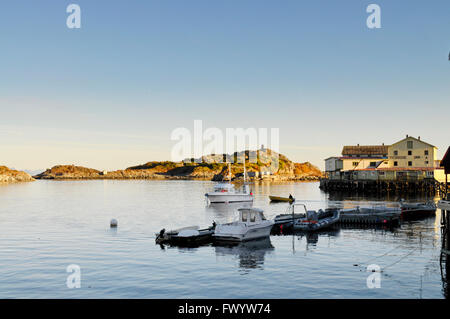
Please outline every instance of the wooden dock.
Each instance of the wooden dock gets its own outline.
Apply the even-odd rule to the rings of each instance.
[[[337,180],[324,178],[320,180],[320,188],[327,192],[351,192],[365,194],[399,194],[397,195],[406,194],[417,194],[440,195],[445,193],[445,183],[440,183],[433,179],[427,179],[414,181],[414,180],[381,181],[375,180]]]

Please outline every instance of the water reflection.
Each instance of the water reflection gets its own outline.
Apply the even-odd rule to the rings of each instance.
[[[216,256],[236,256],[239,260],[239,267],[244,270],[248,270],[262,268],[265,258],[266,253],[271,252],[274,248],[271,243],[270,238],[264,238],[262,239],[254,240],[245,242],[235,243],[218,243],[214,244]]]
[[[450,249],[450,233],[449,229],[450,223],[450,211],[442,210],[442,217],[441,221],[442,225],[441,230],[441,244],[440,263],[440,267],[443,291],[443,294],[446,299],[450,298],[449,288],[450,284],[449,285],[450,277],[449,279],[450,269],[450,265],[449,261],[448,256]]]

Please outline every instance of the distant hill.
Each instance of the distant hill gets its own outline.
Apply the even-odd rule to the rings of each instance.
[[[33,181],[34,179],[28,173],[11,169],[5,166],[0,166],[0,183],[24,182]]]
[[[220,180],[228,179],[228,164],[220,161],[227,157],[232,161],[231,167],[232,179],[242,178],[243,172],[243,163],[236,163],[239,158],[246,156],[246,169],[251,180],[260,180],[258,179],[282,181],[283,180],[317,180],[324,174],[316,167],[308,162],[302,163],[295,163],[291,161],[285,156],[272,151],[268,149],[263,150],[239,152],[229,155],[224,154],[203,156],[202,158],[193,162],[173,162],[169,161],[157,162],[154,161],[120,170],[108,172],[94,169],[71,165],[58,165],[39,174],[33,177],[40,179],[195,179]],[[249,163],[249,158],[256,158],[256,163]],[[278,166],[275,164],[278,159]]]

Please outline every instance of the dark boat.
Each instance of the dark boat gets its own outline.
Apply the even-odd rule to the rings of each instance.
[[[277,215],[274,220],[275,226],[281,229],[281,227],[286,228],[293,228],[294,230],[309,231],[314,231],[330,227],[339,221],[340,215],[339,210],[336,209],[332,210],[307,211],[305,204],[299,204],[293,203],[288,208],[288,212],[284,214]]]
[[[212,242],[212,235],[214,234],[216,223],[215,225],[215,221],[212,226],[205,229],[198,229],[198,227],[189,227],[177,230],[167,232],[163,228],[157,236],[155,240],[156,244],[167,244],[177,246],[194,246],[208,243]]]
[[[307,211],[305,218],[295,220],[293,224],[293,230],[311,231],[315,231],[323,229],[330,227],[338,222],[340,218],[340,214],[339,210],[331,210],[327,211],[319,210],[318,212],[314,211]]]

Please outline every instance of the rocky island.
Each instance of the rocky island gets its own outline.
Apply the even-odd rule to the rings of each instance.
[[[5,166],[0,166],[0,183],[8,183],[21,182],[25,182],[34,181],[34,177],[33,179],[28,173],[11,169]]]
[[[109,171],[111,172],[71,165],[61,165],[55,166],[35,176],[36,179],[64,179],[75,180],[98,179],[198,179],[219,181],[228,179],[228,165],[225,161],[227,154],[212,155],[204,156],[200,159],[192,159],[179,162],[164,161],[160,162],[153,161],[140,165],[127,168],[123,170]],[[246,156],[246,169],[250,180],[291,181],[299,181],[318,180],[323,174],[318,168],[308,162],[302,163],[295,163],[291,161],[285,156],[272,151],[268,149],[253,151],[237,152],[227,157],[231,160],[231,173],[232,179],[242,178],[243,174],[243,165],[241,160],[240,164],[237,159]],[[249,164],[250,158],[257,159]],[[272,165],[274,161],[278,161],[278,165]]]

